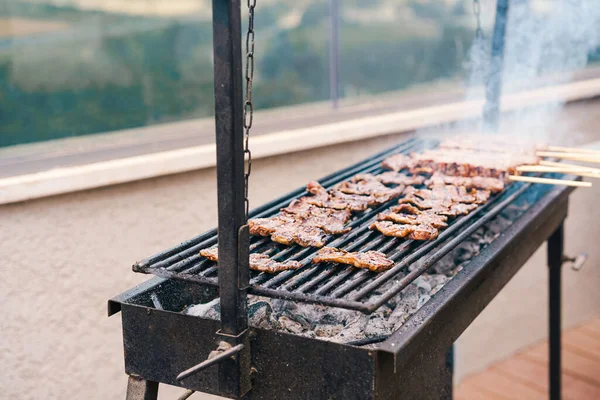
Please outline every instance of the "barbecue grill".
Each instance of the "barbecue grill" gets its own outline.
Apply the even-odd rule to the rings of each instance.
[[[251,87],[254,38],[253,25],[254,3],[250,1],[250,22],[247,36],[246,101],[242,100],[240,0],[213,0],[213,10],[219,227],[133,265],[134,271],[158,276],[110,300],[109,315],[122,312],[126,372],[129,376],[127,399],[156,399],[159,382],[232,398],[278,399],[283,398],[311,399],[324,398],[347,399],[452,398],[453,342],[542,243],[548,239],[548,262],[550,273],[551,396],[560,397],[560,276],[563,259],[563,225],[571,187],[543,187],[526,183],[514,183],[473,212],[456,219],[432,242],[419,242],[387,237],[367,229],[378,213],[392,205],[391,201],[354,216],[349,234],[327,238],[327,245],[351,251],[379,250],[392,259],[396,265],[382,274],[335,264],[311,266],[315,249],[280,245],[265,238],[249,238],[247,217],[270,217],[296,198],[307,194],[303,187],[248,213],[247,204],[247,176],[243,155],[249,155],[246,138],[252,123]],[[491,223],[511,205],[523,202],[523,211],[459,273],[391,335],[345,343],[336,342],[248,326],[247,294],[371,313],[388,302],[479,229]],[[508,1],[498,0],[492,54],[494,76],[487,88],[486,127],[494,129],[498,122],[501,66]],[[327,189],[359,173],[380,173],[382,160],[389,155],[422,151],[437,146],[437,141],[414,138],[318,181]],[[280,261],[299,260],[303,268],[270,275],[249,270],[248,252],[260,252]],[[220,320],[183,314],[188,305],[206,303],[220,298]],[[199,250],[219,244],[219,266],[199,256]]]

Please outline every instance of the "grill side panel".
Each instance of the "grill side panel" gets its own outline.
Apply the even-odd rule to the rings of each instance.
[[[374,399],[376,352],[356,347],[258,329],[252,334],[252,366],[257,370],[252,376],[253,380],[252,399]],[[216,346],[219,322],[138,305],[123,303],[122,308],[125,366],[126,373],[139,376],[146,380],[154,381],[212,394],[224,396],[218,390],[218,367],[210,368],[178,383],[175,378],[180,372],[203,361]]]

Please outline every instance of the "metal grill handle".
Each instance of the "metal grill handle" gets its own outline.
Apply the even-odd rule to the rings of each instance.
[[[210,353],[207,360],[180,373],[176,378],[179,382],[180,381],[203,370],[207,369],[207,368],[225,360],[230,357],[232,358],[240,352],[244,348],[244,344],[239,344],[233,347],[229,344],[223,341],[219,343],[218,348]]]

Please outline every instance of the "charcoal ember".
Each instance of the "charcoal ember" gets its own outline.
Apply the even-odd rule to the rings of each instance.
[[[418,287],[419,288],[421,293],[427,293],[431,292],[432,288],[431,284],[427,281],[427,278],[423,275],[419,277],[412,283]]]
[[[259,328],[268,329],[280,329],[281,325],[277,318],[275,318],[271,304],[267,301],[258,301],[248,306],[249,325]]]
[[[216,320],[220,320],[220,304],[218,301],[214,306],[210,307],[205,314],[205,318]]]
[[[430,300],[431,297],[428,295],[422,295],[419,299],[416,306],[417,309],[421,308],[426,302]]]
[[[278,320],[282,329],[288,332],[295,334],[300,334],[304,331],[306,330],[301,324],[284,315],[278,318]]]
[[[344,325],[318,325],[314,330],[316,337],[330,338],[331,337],[336,336],[344,329]]]
[[[432,268],[431,271],[437,274],[449,274],[456,267],[456,263],[452,253],[451,253],[441,258]]]
[[[503,217],[499,216],[499,217],[493,219],[486,227],[487,229],[497,235],[501,233],[503,231],[513,222]]]
[[[438,292],[450,279],[450,278],[444,275],[436,274],[432,275],[430,275],[430,282],[432,286],[432,289],[430,293],[432,295]]]
[[[480,249],[480,244],[474,241],[468,240],[458,245],[456,249],[453,250],[452,254],[454,259],[458,262],[460,262],[471,259],[479,253]]]
[[[388,322],[393,325],[394,329],[397,329],[408,320],[408,319],[410,315],[405,309],[401,307],[396,307],[393,311],[389,317]]]
[[[211,309],[218,307],[220,303],[218,298],[209,302],[190,306],[184,311],[186,314],[195,316],[203,318],[208,318],[207,315],[209,314],[214,317],[214,312],[211,312]],[[209,318],[212,319],[219,319],[219,315],[217,312],[217,318]]]
[[[371,317],[368,322],[364,330],[364,335],[369,338],[379,337],[388,335],[393,331],[394,324],[390,322],[381,315],[376,314]]]

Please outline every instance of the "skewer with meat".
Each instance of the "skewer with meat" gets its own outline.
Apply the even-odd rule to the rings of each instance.
[[[415,153],[411,154],[412,165],[411,170],[412,173],[421,173],[432,174],[435,172],[440,172],[446,175],[472,177],[476,176],[491,177],[505,179],[509,175],[519,174],[515,167],[526,164],[530,165],[538,163],[539,159],[534,155],[503,153],[481,153],[469,151],[450,149],[437,149],[435,150],[427,150],[422,153]]]
[[[275,261],[265,254],[253,253],[249,255],[250,270],[252,270],[269,273],[273,273],[286,270],[298,269],[302,267],[302,265],[299,261],[291,260],[281,262]],[[216,246],[206,249],[200,250],[200,255],[214,262],[218,262],[218,248]]]
[[[486,135],[484,136],[476,134],[466,135],[461,135],[448,138],[441,141],[438,147],[448,149],[456,149],[497,153],[512,153],[534,155],[537,151],[546,149],[548,147],[532,139],[520,136]]]
[[[429,180],[424,183],[430,187],[449,185],[462,186],[469,190],[472,189],[478,189],[490,191],[492,193],[500,193],[504,188],[504,182],[500,179],[489,177],[471,177],[449,176],[438,173],[434,173]]]
[[[422,224],[417,225],[407,224],[399,224],[389,221],[375,221],[369,228],[372,230],[376,230],[382,233],[383,235],[388,236],[411,239],[418,241],[433,240],[437,238],[439,233],[439,230],[430,225]]]
[[[350,265],[359,268],[365,268],[375,272],[381,272],[390,268],[395,264],[392,260],[388,258],[382,253],[377,251],[353,252],[349,252],[340,249],[329,247],[325,247],[317,252],[317,254],[311,262],[316,263],[333,262]]]

